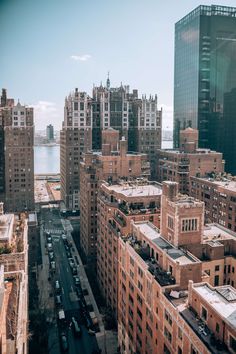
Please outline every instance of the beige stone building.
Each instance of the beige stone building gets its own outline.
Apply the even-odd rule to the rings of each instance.
[[[219,173],[224,171],[224,162],[222,154],[208,149],[202,149],[198,148],[198,132],[196,129],[188,128],[180,132],[180,149],[176,150],[172,149],[158,150],[156,157],[156,169],[155,176],[158,181],[161,182],[166,180],[179,182],[179,192],[189,194],[190,186],[190,177],[193,176],[204,177],[214,173]]]
[[[79,209],[79,182],[80,164],[82,153],[92,149],[92,99],[84,92],[79,92],[77,88],[65,99],[64,118],[61,132],[60,133],[60,164],[61,186],[61,198],[64,202],[67,209],[72,210]]]
[[[7,105],[0,107],[0,192],[0,197],[4,202],[5,210],[9,212],[17,212],[34,210],[34,141],[34,131],[33,108],[22,106],[19,102],[15,106],[12,101],[7,100]],[[4,98],[2,104],[4,104],[5,100]]]
[[[150,173],[150,165],[145,154],[139,153],[133,153],[127,152],[127,142],[124,138],[119,141],[119,132],[111,128],[102,132],[102,139],[104,143],[102,145],[102,151],[96,152],[88,152],[83,155],[83,160],[80,165],[80,197],[81,201],[80,206],[80,211],[81,215],[80,222],[80,241],[81,247],[89,262],[96,262],[97,232],[97,195],[100,183],[104,180],[112,184],[122,178],[125,179],[134,179],[138,177],[148,177]]]

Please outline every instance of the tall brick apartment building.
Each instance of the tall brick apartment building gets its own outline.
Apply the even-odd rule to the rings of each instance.
[[[100,188],[98,195],[98,230],[97,263],[97,273],[100,290],[108,306],[111,307],[117,317],[117,299],[118,293],[117,289],[118,271],[118,248],[119,236],[123,235],[127,237],[130,235],[132,221],[149,221],[159,227],[160,225],[160,206],[162,190],[158,183],[140,179],[140,180],[127,182],[123,181],[118,184],[113,184],[103,183]]]
[[[33,109],[34,108],[23,106],[18,102],[16,106],[13,99],[7,99],[6,90],[3,89],[1,100],[0,115],[0,200],[4,202],[4,207],[7,212],[17,212],[34,210],[34,153],[33,149],[34,141],[34,132]]]
[[[102,186],[100,192],[98,218],[99,232],[98,265],[99,282],[104,281],[102,285],[105,297],[107,301],[115,311],[118,321],[118,336],[119,344],[122,353],[227,353],[234,353],[236,349],[236,326],[234,315],[236,308],[235,272],[236,262],[235,252],[236,240],[236,234],[217,224],[209,224],[204,227],[204,203],[187,196],[178,194],[177,184],[173,182],[164,182],[162,192],[160,229],[154,225],[146,214],[144,220],[133,220],[130,225],[121,213],[119,205],[127,192],[121,191],[118,186]],[[142,197],[137,192],[136,199],[137,206]],[[119,198],[117,207],[115,197]],[[130,227],[128,233],[125,224]],[[140,216],[143,208],[139,207]],[[118,274],[113,270],[118,268]]]
[[[65,99],[64,119],[61,132],[60,133],[60,163],[61,185],[61,199],[65,202],[66,208],[70,210],[79,209],[79,178],[80,162],[82,153],[92,149],[92,99],[84,92],[79,92],[77,88]]]
[[[222,158],[222,154],[208,149],[202,149],[198,148],[198,130],[190,128],[180,131],[180,146],[179,150],[173,149],[158,150],[156,157],[156,170],[155,174],[157,181],[161,182],[167,180],[174,181],[179,183],[179,192],[189,194],[190,184],[190,177],[193,176],[204,177],[212,173],[224,172],[224,161]]]
[[[99,188],[99,186],[102,181],[115,182],[121,178],[128,179],[133,179],[139,177],[148,177],[150,173],[150,165],[145,154],[137,153],[127,152],[127,142],[124,138],[119,141],[119,131],[110,128],[102,132],[102,151],[85,153],[83,156],[83,160],[80,165],[80,191],[81,205],[80,210],[81,214],[80,233],[80,241],[81,247],[89,262],[96,263],[97,233],[97,195]]]

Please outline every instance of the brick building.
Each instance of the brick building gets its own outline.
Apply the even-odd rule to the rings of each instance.
[[[34,108],[23,106],[18,102],[17,105],[14,105],[14,100],[6,98],[6,90],[3,89],[0,111],[0,200],[4,202],[4,207],[7,212],[19,212],[27,210],[30,211],[34,210],[34,132],[33,109]]]
[[[64,118],[61,132],[60,133],[60,164],[61,186],[61,198],[65,203],[67,209],[72,210],[79,209],[79,170],[82,153],[92,149],[92,99],[84,92],[79,92],[77,88],[65,99]]]
[[[115,182],[119,180],[120,178],[131,179],[139,177],[148,177],[150,173],[150,165],[145,154],[137,153],[127,152],[127,141],[123,139],[119,140],[119,132],[111,128],[102,132],[102,139],[104,143],[102,145],[102,151],[96,152],[88,152],[83,155],[83,160],[80,165],[80,192],[81,206],[80,210],[81,214],[80,233],[80,241],[81,247],[89,262],[96,263],[97,229],[97,196],[99,185],[102,181]]]
[[[203,178],[191,177],[190,188],[190,195],[196,199],[201,200],[205,203],[205,221],[208,223],[215,222],[231,230],[236,232],[236,182],[235,177],[228,176],[219,174],[214,177],[208,178]]]
[[[113,309],[115,315],[117,315],[117,294],[118,264],[118,244],[120,236],[127,237],[130,235],[132,221],[141,221],[145,220],[150,221],[159,227],[160,223],[160,216],[161,186],[155,182],[151,183],[146,180],[141,179],[131,182],[120,182],[120,184],[111,184],[103,183],[100,188],[98,196],[98,235],[97,258],[97,276],[101,292],[106,301],[107,305]]]
[[[222,154],[208,149],[202,149],[198,148],[198,132],[196,129],[188,128],[180,132],[180,147],[178,150],[172,149],[158,150],[156,157],[156,170],[155,175],[157,180],[160,182],[167,180],[174,181],[179,183],[179,191],[182,193],[189,193],[190,185],[190,177],[193,176],[204,177],[212,173],[219,173],[224,171],[224,162],[222,159]]]
[[[162,190],[160,230],[146,214],[142,221],[142,207],[138,206],[141,218],[130,221],[127,220],[130,210],[124,207],[122,200],[129,191],[121,191],[118,186],[101,185],[98,203],[99,245],[98,250],[98,275],[100,284],[107,302],[117,314],[119,345],[122,353],[218,353],[234,353],[236,344],[235,340],[236,328],[234,313],[236,307],[235,284],[236,234],[217,224],[211,224],[204,226],[204,203],[187,196],[178,194],[177,184],[173,182],[164,182]],[[124,208],[128,214],[122,214]],[[137,204],[140,197],[137,193]]]

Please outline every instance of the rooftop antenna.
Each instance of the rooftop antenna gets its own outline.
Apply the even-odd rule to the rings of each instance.
[[[110,89],[110,81],[109,76],[109,72],[108,70],[108,75],[106,83],[107,89]]]

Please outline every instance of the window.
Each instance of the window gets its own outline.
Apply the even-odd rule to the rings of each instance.
[[[219,323],[216,323],[216,332],[219,333],[220,329]]]
[[[215,266],[215,271],[219,271],[220,270],[220,266],[218,265]]]
[[[203,318],[206,322],[207,318],[207,311],[202,305],[202,316],[201,314],[202,320]]]
[[[173,217],[172,217],[168,215],[167,221],[168,229],[169,227],[172,231],[174,228],[174,224]]]
[[[178,337],[181,341],[182,339],[182,331],[178,326]]]
[[[230,346],[235,352],[236,350],[236,339],[230,335],[229,337],[230,339]]]
[[[171,343],[172,339],[172,335],[171,334],[165,326],[164,328],[164,334],[168,341]]]
[[[218,286],[219,284],[219,275],[216,275],[214,279],[214,286]]]
[[[194,218],[195,219],[182,219],[182,232],[186,232],[197,231],[198,229],[198,219]]]

